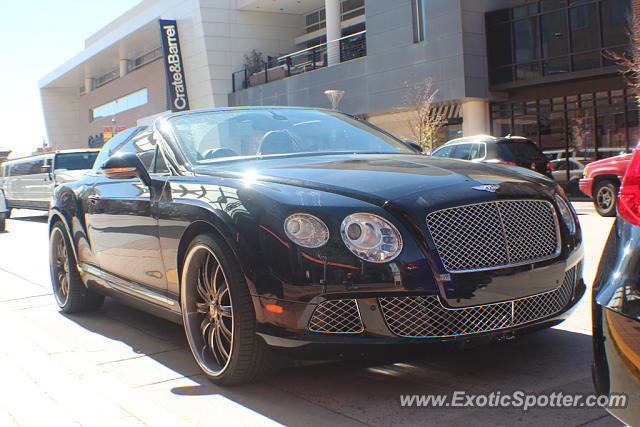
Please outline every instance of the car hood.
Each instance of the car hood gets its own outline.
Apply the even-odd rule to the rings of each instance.
[[[196,168],[196,174],[231,176],[253,182],[271,182],[331,192],[363,200],[380,206],[390,203],[420,203],[423,208],[428,206],[445,205],[453,199],[462,199],[470,201],[506,197],[538,196],[543,192],[555,188],[554,182],[539,174],[522,168],[498,165],[490,165],[452,159],[436,158],[420,155],[382,154],[350,154],[348,155],[286,156],[268,159],[264,158],[241,162],[221,162]]]
[[[624,154],[603,159],[591,162],[588,165],[591,170],[594,166],[598,166],[610,164],[618,162],[626,162],[630,161],[631,158],[633,153],[626,153],[628,154]]]

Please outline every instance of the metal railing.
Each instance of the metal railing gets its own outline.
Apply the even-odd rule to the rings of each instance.
[[[310,71],[327,66],[327,43],[322,43],[293,53],[281,56],[270,61],[265,61],[260,68],[251,70],[246,68],[232,73],[232,91],[241,90]],[[340,63],[366,56],[366,30],[337,39],[340,45]]]
[[[161,46],[151,50],[135,58],[134,58],[129,61],[129,67],[128,71],[133,71],[141,67],[162,57],[162,50]]]
[[[94,88],[97,88],[106,84],[120,77],[120,74],[119,69],[115,69],[111,71],[96,78],[94,84]]]

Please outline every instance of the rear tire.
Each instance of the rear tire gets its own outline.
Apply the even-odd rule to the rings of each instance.
[[[5,219],[3,218],[4,219],[0,219],[0,231],[5,231],[6,223]]]
[[[606,217],[611,217],[616,215],[616,209],[618,188],[618,184],[608,180],[601,181],[595,186],[593,200],[595,208],[599,215]]]
[[[79,273],[66,231],[60,222],[56,222],[53,226],[50,235],[50,269],[53,292],[57,304],[64,313],[70,313],[86,311],[94,311],[100,308],[104,300],[104,296],[88,289],[83,283]]]
[[[194,359],[204,373],[216,384],[231,385],[254,381],[265,374],[269,353],[263,341],[256,333],[256,318],[248,288],[239,264],[233,253],[226,244],[210,234],[201,234],[194,238],[187,249],[183,264],[180,301],[185,332]]]

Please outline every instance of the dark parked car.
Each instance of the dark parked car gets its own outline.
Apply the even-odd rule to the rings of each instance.
[[[484,135],[459,138],[451,140],[433,152],[431,156],[440,157],[446,157],[479,162],[512,165],[533,170],[553,179],[551,163],[534,142],[525,138],[516,136],[496,137]]]
[[[604,249],[593,288],[592,316],[593,326],[593,347],[594,355],[593,378],[596,391],[601,394],[608,395],[623,393],[627,395],[627,406],[607,408],[612,414],[628,425],[636,425],[640,419],[640,246],[639,242],[640,236],[640,150],[636,149],[628,168],[618,195],[617,216]]]
[[[526,170],[423,156],[399,140],[354,117],[326,110],[248,107],[170,114],[157,120],[153,129],[133,128],[114,137],[100,153],[93,171],[78,181],[57,187],[49,220],[52,282],[56,299],[63,312],[96,309],[107,293],[183,324],[189,345],[197,364],[213,380],[226,384],[252,380],[267,370],[267,349],[299,349],[296,353],[356,345],[504,339],[561,322],[583,293],[581,233],[576,215],[562,191],[552,181]]]

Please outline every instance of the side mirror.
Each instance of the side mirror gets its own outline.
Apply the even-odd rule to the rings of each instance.
[[[123,153],[125,154],[115,155],[107,159],[101,167],[100,169],[103,175],[111,179],[129,179],[137,177],[146,185],[150,187],[151,181],[150,175],[136,154],[132,153]]]
[[[411,140],[406,140],[407,139],[403,140],[403,142],[410,147],[421,153],[423,152],[423,148],[418,144]]]

